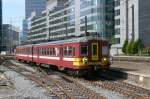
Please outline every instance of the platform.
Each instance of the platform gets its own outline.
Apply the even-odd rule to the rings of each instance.
[[[126,74],[126,81],[128,81],[128,82],[139,86],[150,90],[150,63],[148,62],[144,62],[143,63],[142,58],[140,58],[141,62],[137,62],[133,61],[133,63],[130,59],[130,61],[126,60],[126,62],[124,57],[122,58],[125,60],[121,61],[123,60],[114,60],[111,66],[112,71],[113,70],[116,70],[121,72],[125,74]],[[133,60],[137,60],[133,57],[132,58]],[[146,59],[147,61],[147,58],[143,58],[144,60]],[[125,58],[129,59],[128,57]]]

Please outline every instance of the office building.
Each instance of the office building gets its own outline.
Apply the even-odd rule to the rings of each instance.
[[[8,51],[13,52],[14,48],[18,45],[19,45],[19,35],[20,31],[19,28],[16,27],[12,25],[8,24],[3,24],[3,40],[2,38],[3,51]]]
[[[150,47],[150,14],[150,5],[149,7],[150,1],[148,0],[115,0],[115,38],[117,42],[112,47],[112,52],[115,54],[121,54],[122,52],[121,50],[125,40],[128,39],[129,41],[134,40],[134,41],[140,38],[145,46],[146,47]]]
[[[51,39],[55,39],[60,38],[66,36],[66,32],[68,36],[81,36],[85,34],[85,32],[88,32],[90,36],[91,35],[96,35],[105,38],[111,38],[112,33],[113,34],[114,29],[113,25],[114,26],[113,22],[114,18],[113,11],[114,13],[113,4],[113,0],[109,0],[109,2],[106,0],[62,0],[49,0],[48,3],[47,11],[48,15],[49,23],[47,24],[49,29],[49,38]],[[87,25],[87,31],[86,28],[86,23]]]
[[[25,0],[25,15],[26,19],[30,17],[32,12],[36,12],[37,15],[40,15],[43,10],[46,10],[46,1],[48,0]]]
[[[42,11],[45,10],[46,10],[46,4],[47,0],[25,0],[25,20],[24,18],[23,22],[22,26],[23,25],[22,35],[21,39],[22,37],[22,43],[27,42],[27,38],[28,34],[27,36],[29,30],[28,29],[28,18],[30,17],[32,12],[36,12],[37,17],[38,16],[41,15]]]
[[[41,42],[45,40],[47,40],[48,31],[47,26],[47,22],[46,11],[43,11],[42,14],[37,16],[35,12],[32,13],[30,18],[28,18],[29,21],[28,26],[30,31],[29,32],[27,38],[29,43],[30,42],[32,43],[37,42],[35,43]]]
[[[30,28],[32,33],[28,33],[31,34],[32,34],[36,35],[37,37],[36,39],[31,37],[33,37],[33,35],[28,37],[30,38],[30,42],[31,41],[40,39],[42,37],[48,40],[56,40],[63,39],[67,36],[73,37],[76,36],[84,36],[86,31],[87,33],[88,31],[89,35],[98,36],[105,38],[110,39],[114,32],[114,4],[113,0],[108,0],[110,1],[104,0],[49,0],[47,1],[46,18],[47,20],[45,20],[45,17],[46,16],[36,17],[38,18],[32,16],[33,19],[39,20],[39,22],[36,22],[36,24],[32,24],[31,27],[35,27],[43,29],[42,25],[47,28],[43,30],[47,30],[43,32],[45,33],[43,34],[41,30],[41,32],[33,33],[33,28]],[[34,23],[35,20],[31,20],[31,23]],[[44,18],[44,20],[42,21],[40,21],[40,20]],[[37,36],[37,35],[45,35],[43,36]],[[45,21],[48,23],[46,24],[45,25]],[[45,32],[46,33],[48,34],[46,36]],[[44,22],[44,23],[40,23],[43,22]],[[87,30],[86,28],[87,26]]]

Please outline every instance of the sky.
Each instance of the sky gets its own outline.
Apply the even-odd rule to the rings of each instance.
[[[22,26],[22,20],[24,19],[25,13],[25,9],[24,11],[25,7],[25,0],[2,0],[3,4],[3,24],[11,24],[20,28],[21,30]]]

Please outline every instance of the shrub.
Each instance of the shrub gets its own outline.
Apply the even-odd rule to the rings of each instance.
[[[141,39],[138,39],[137,42],[138,48],[139,50],[144,48],[144,47],[143,43]]]
[[[150,48],[145,48],[141,49],[141,55],[144,56],[150,56]]]
[[[124,54],[128,54],[126,53],[127,51],[126,50],[128,45],[128,41],[127,38],[124,42],[123,46],[122,51]]]

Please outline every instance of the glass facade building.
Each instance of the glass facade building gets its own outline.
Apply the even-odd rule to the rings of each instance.
[[[47,3],[47,16],[46,14],[47,19],[46,22],[47,22],[46,26],[47,30],[47,39],[52,40],[56,40],[65,38],[66,36],[70,36],[72,37],[77,36],[81,36],[85,35],[86,30],[89,34],[89,35],[98,36],[105,38],[110,39],[114,33],[114,0],[48,0]],[[39,32],[35,34],[41,34],[41,32]],[[39,35],[36,39],[40,39]],[[40,24],[42,25],[42,23],[35,24],[37,25]],[[36,19],[39,20],[41,19]],[[40,28],[43,26],[39,27]],[[46,36],[41,36],[44,37]],[[87,26],[87,30],[86,28]]]
[[[66,0],[66,2],[64,2],[63,8],[59,9],[54,9],[49,11],[49,22],[50,38],[59,38],[65,36],[66,34],[70,36],[77,36],[84,35],[86,30],[85,25],[85,16],[87,19],[87,32],[91,33],[89,34],[92,35],[97,35],[101,37],[107,38],[111,38],[114,32],[114,4],[113,0]],[[58,1],[60,0],[56,0]]]
[[[40,15],[41,12],[46,9],[46,0],[25,0],[25,14],[26,18],[29,18],[30,17],[32,12],[34,11],[38,14],[36,15]]]
[[[19,34],[20,32],[19,28],[9,24],[3,24],[3,32],[2,30],[3,34],[3,51],[8,51],[12,52],[13,51],[15,47],[19,45]]]
[[[40,16],[43,10],[46,10],[46,6],[47,0],[25,0],[25,20],[23,20],[23,22],[22,26],[23,24],[22,37],[21,36],[22,40],[21,42],[23,43],[27,42],[28,36],[27,38],[28,34],[28,20],[27,20],[30,16],[31,18],[31,13],[34,12],[36,12],[36,15],[39,16]]]
[[[30,21],[30,26],[29,27],[30,31],[28,35],[28,41],[31,42],[37,42],[45,40],[47,40],[47,22],[46,11],[44,12],[39,16],[32,16],[31,20]]]

